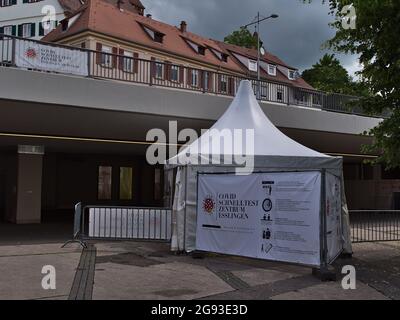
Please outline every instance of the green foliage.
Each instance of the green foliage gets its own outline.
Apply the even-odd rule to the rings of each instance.
[[[335,36],[327,42],[329,47],[339,52],[358,54],[363,68],[360,74],[363,83],[372,94],[363,98],[360,102],[364,109],[372,113],[381,113],[385,110],[389,117],[367,133],[373,137],[373,143],[363,148],[365,152],[377,153],[381,155],[377,161],[386,164],[387,168],[393,168],[400,167],[400,0],[328,0],[332,14],[338,19],[331,24],[337,30]],[[353,4],[356,11],[356,29],[346,29],[342,27],[342,18],[347,19],[347,14],[341,14],[343,6]]]
[[[302,74],[302,78],[315,88],[328,93],[332,93],[353,94],[352,89],[350,85],[352,81],[346,69],[341,66],[340,61],[336,59],[334,55],[326,54],[319,60],[319,62],[313,65],[311,69],[305,70]]]
[[[257,38],[250,33],[250,31],[246,28],[241,28],[238,30],[234,31],[229,35],[224,38],[224,42],[231,44],[236,45],[247,48],[257,48]],[[262,46],[261,40],[260,42],[260,46]]]

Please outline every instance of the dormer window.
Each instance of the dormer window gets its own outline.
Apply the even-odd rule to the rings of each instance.
[[[288,70],[288,79],[291,80],[296,80],[296,71],[294,70]]]
[[[227,62],[228,60],[228,55],[217,50],[213,48],[210,48],[211,52],[220,60],[224,62]]]
[[[196,43],[185,37],[182,37],[187,44],[197,53],[201,55],[205,55],[205,52],[206,48],[202,45],[198,43]]]
[[[268,64],[268,71],[267,69],[268,75],[275,76],[276,76],[276,66],[274,65]]]
[[[163,39],[165,35],[165,34],[162,33],[158,31],[147,26],[141,24],[142,27],[149,37],[154,41],[159,43],[163,43]]]

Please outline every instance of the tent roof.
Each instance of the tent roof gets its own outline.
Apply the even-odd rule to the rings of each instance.
[[[276,156],[297,157],[330,157],[308,148],[293,140],[281,132],[268,118],[262,110],[254,94],[252,87],[251,82],[247,80],[242,80],[235,98],[229,107],[217,122],[198,139],[190,145],[182,150],[176,157],[170,159],[167,163],[171,163],[178,158],[183,157],[188,158],[189,154],[191,159],[209,157],[232,155]],[[233,133],[238,130],[242,129],[241,139],[233,139],[235,143],[225,143],[226,140],[221,139],[220,132],[233,135]],[[254,148],[252,148],[253,143],[247,143],[246,132],[249,128],[254,130]]]

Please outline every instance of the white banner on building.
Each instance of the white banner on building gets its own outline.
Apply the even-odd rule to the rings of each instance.
[[[15,63],[17,67],[36,69],[46,71],[65,73],[84,76],[88,76],[88,56],[86,52],[72,49],[41,44],[33,41],[23,40],[16,40],[15,57]]]
[[[320,217],[321,195],[321,172],[276,172],[274,173],[258,173],[246,176],[239,176],[231,174],[200,174],[198,182],[198,200],[196,246],[197,250],[236,255],[278,261],[297,263],[315,266],[320,266]]]

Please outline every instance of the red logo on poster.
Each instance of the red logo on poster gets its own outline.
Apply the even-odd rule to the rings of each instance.
[[[208,197],[203,200],[203,208],[206,213],[211,214],[212,214],[213,210],[214,210],[215,204],[214,200],[210,197]]]
[[[25,54],[27,58],[31,58],[34,59],[37,55],[36,50],[33,48],[28,48],[25,53]]]

